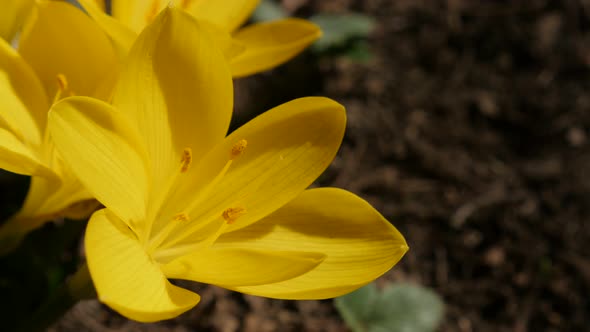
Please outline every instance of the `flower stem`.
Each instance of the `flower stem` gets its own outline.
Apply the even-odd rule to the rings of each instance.
[[[46,330],[61,317],[80,300],[94,298],[96,294],[90,276],[88,268],[85,262],[73,276],[72,276],[52,294],[48,297],[38,310],[33,314],[27,322],[21,325],[18,331],[27,332],[41,332]]]

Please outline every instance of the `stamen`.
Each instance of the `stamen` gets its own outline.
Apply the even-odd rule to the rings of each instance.
[[[183,151],[181,159],[181,173],[185,173],[189,168],[191,163],[192,163],[192,149],[190,148],[185,148]]]
[[[68,90],[68,84],[67,79],[64,74],[58,73],[56,79],[57,77],[58,90],[62,92]]]
[[[191,204],[185,207],[186,211],[191,211],[210,195],[210,193],[223,178],[232,164],[234,159],[241,155],[247,146],[247,140],[241,139],[232,146],[230,158],[219,172],[197,195]],[[182,234],[178,234],[173,238],[166,239],[160,247],[159,250],[172,247],[211,222],[219,218],[219,214],[215,213],[203,218],[200,216],[195,217],[201,222],[197,222],[182,230]],[[246,213],[246,209],[239,207],[225,209],[221,215],[225,222],[218,232],[217,237],[222,233],[224,227],[235,222],[240,217]],[[187,171],[192,159],[191,148],[185,148],[182,155],[181,162],[181,172]],[[160,240],[158,244],[162,243]],[[212,237],[214,240],[216,237]]]
[[[61,98],[74,95],[72,91],[69,89],[69,85],[66,76],[60,73],[56,75],[57,85],[58,88],[55,96],[53,101],[54,103],[60,100]]]
[[[227,224],[232,224],[240,217],[245,214],[246,214],[246,210],[244,208],[240,207],[235,207],[233,208],[229,208],[224,211],[223,210],[222,216],[224,220],[225,220]]]
[[[186,223],[190,220],[187,213],[182,212],[177,214],[172,217],[172,221],[174,221],[177,223],[171,222],[166,224],[154,238],[152,238],[149,242],[146,247],[148,253],[152,253],[172,232],[178,226],[178,222],[182,222]]]
[[[177,213],[173,218],[174,221],[181,221],[185,222],[189,221],[189,216],[185,213]]]
[[[233,145],[231,150],[230,159],[233,160],[241,155],[246,148],[247,146],[247,142],[245,139],[241,139]]]

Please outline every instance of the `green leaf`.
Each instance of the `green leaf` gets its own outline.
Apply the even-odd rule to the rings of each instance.
[[[311,17],[309,20],[319,26],[323,33],[322,37],[313,45],[313,50],[320,52],[325,51],[331,48],[335,48],[342,47],[352,40],[366,38],[374,28],[376,24],[374,19],[368,16],[357,14],[345,14],[341,15],[327,14],[320,14]]]
[[[345,56],[353,61],[361,63],[368,63],[373,57],[373,55],[368,44],[366,40],[360,40],[353,43],[346,51]]]
[[[259,22],[270,21],[285,18],[288,16],[287,12],[277,3],[271,0],[263,0],[258,6],[253,13],[251,17],[252,21]]]
[[[356,332],[363,332],[368,331],[368,324],[373,307],[379,296],[376,286],[374,284],[370,284],[351,293],[335,299],[335,303],[336,307],[345,321],[352,330]]]
[[[422,287],[406,284],[398,284],[390,287],[379,293],[374,284],[370,284],[358,290],[335,300],[336,308],[353,332],[431,332],[435,330],[443,316],[444,306],[442,301],[438,295],[432,291]]]

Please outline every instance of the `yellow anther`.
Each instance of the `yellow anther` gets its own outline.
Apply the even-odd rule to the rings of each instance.
[[[189,168],[192,162],[192,152],[191,148],[185,148],[182,153],[181,160],[181,173],[182,173],[186,172]]]
[[[56,79],[57,77],[58,90],[61,92],[68,90],[68,84],[66,76],[64,74],[58,73]]]
[[[185,213],[177,213],[173,218],[174,221],[182,221],[184,222],[189,221],[189,216]]]
[[[240,217],[246,213],[245,209],[241,207],[236,207],[232,208],[229,208],[223,211],[222,215],[223,219],[228,223],[226,224],[232,224]]]
[[[241,139],[232,146],[231,152],[230,159],[233,160],[241,155],[246,148],[247,146],[247,142],[245,139]]]
[[[56,75],[57,87],[57,91],[54,97],[53,103],[54,101],[54,103],[65,97],[74,95],[73,91],[70,90],[68,82],[66,76],[60,73]]]

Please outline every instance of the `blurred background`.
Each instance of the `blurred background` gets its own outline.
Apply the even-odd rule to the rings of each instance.
[[[52,331],[328,331],[402,331],[402,327],[388,327],[371,322],[380,314],[354,313],[355,305],[401,285],[419,293],[369,301],[374,312],[392,316],[396,305],[411,311],[397,316],[417,322],[404,332],[437,331],[590,331],[590,146],[587,138],[590,121],[590,0],[473,1],[463,0],[284,0],[263,2],[252,20],[268,20],[286,15],[313,19],[325,29],[324,38],[302,55],[275,70],[236,81],[236,109],[232,129],[276,105],[300,96],[317,95],[331,97],[346,106],[349,121],[346,136],[338,157],[317,184],[345,188],[367,199],[404,234],[411,248],[399,265],[377,280],[371,294],[333,301],[279,301],[243,295],[211,286],[182,284],[198,291],[203,301],[194,309],[174,320],[150,325],[130,322],[94,300],[79,303],[54,327]],[[23,250],[40,245],[40,241],[62,241],[71,253],[77,253],[79,225],[65,226],[58,223],[46,226],[28,239]],[[56,253],[51,260],[33,263],[44,272],[26,278],[42,280],[27,292],[42,292],[69,271],[58,266],[72,266],[75,254]],[[26,191],[27,178],[1,173],[1,197],[5,214],[18,206]],[[35,304],[19,298],[20,290],[0,279],[3,296],[21,299],[2,304],[17,315],[20,307]],[[59,227],[72,227],[71,238],[58,240],[49,237]],[[18,277],[22,264],[3,259],[1,265]],[[32,281],[21,279],[23,287]]]

